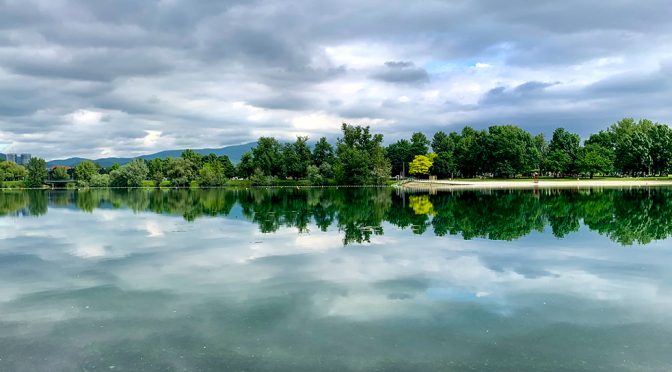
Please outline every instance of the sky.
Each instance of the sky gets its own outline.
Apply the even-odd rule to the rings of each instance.
[[[45,158],[131,156],[169,149],[217,147],[254,141],[258,136],[272,136],[288,141],[299,135],[337,139],[342,122],[370,126],[374,132],[383,133],[387,144],[416,132],[459,131],[467,124],[480,129],[497,124],[516,124],[534,133],[550,135],[555,127],[564,127],[585,137],[624,117],[645,118],[672,124],[672,6],[668,0],[558,1],[497,0],[431,1],[365,0],[312,1],[118,0],[0,0],[0,152],[29,152]]]

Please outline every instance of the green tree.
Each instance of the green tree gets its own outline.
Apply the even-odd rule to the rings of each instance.
[[[26,177],[25,182],[26,187],[35,188],[42,187],[48,175],[47,166],[45,160],[37,157],[32,157],[26,167],[27,173]]]
[[[313,150],[312,157],[313,164],[319,168],[326,163],[332,166],[334,162],[334,151],[332,146],[325,137],[321,137],[315,145]]]
[[[246,179],[250,177],[254,172],[254,163],[253,156],[251,152],[245,152],[242,156],[240,161],[236,168],[236,172],[237,176]]]
[[[144,181],[147,177],[149,173],[149,169],[143,160],[140,159],[136,159],[116,170],[110,171],[110,185],[114,187],[141,187]]]
[[[387,156],[391,164],[391,171],[393,175],[403,175],[404,172],[408,172],[408,163],[414,158],[411,154],[411,144],[407,139],[403,139],[391,144],[387,148]]]
[[[434,160],[431,170],[433,174],[440,178],[453,178],[457,168],[452,153],[446,152],[439,152]]]
[[[75,168],[75,180],[82,181],[88,183],[90,182],[93,175],[98,174],[98,168],[94,162],[86,160],[79,163]]]
[[[281,153],[282,161],[282,170],[280,176],[285,178],[289,177],[294,178],[300,178],[302,165],[301,165],[297,154],[294,147],[289,143],[285,143],[282,147]]]
[[[439,131],[433,137],[431,145],[433,152],[437,154],[437,158],[434,160],[431,172],[441,178],[452,178],[457,171],[456,156],[456,148],[459,141],[459,135],[454,132],[447,134],[445,132]]]
[[[614,141],[614,161],[616,170],[622,174],[633,175],[641,175],[648,174],[652,171],[653,163],[652,153],[653,141],[650,134],[654,126],[652,122],[648,120],[641,120],[637,122],[632,118],[624,118],[611,126],[609,130],[612,134]]]
[[[89,182],[89,186],[91,187],[104,188],[110,186],[110,175],[108,174],[96,174],[91,177],[91,178]]]
[[[269,137],[260,137],[257,142],[257,146],[252,149],[254,168],[258,168],[265,176],[277,176],[281,175],[283,166],[282,147],[276,139]]]
[[[66,167],[60,166],[56,166],[52,168],[51,174],[51,178],[54,180],[61,180],[61,181],[70,179],[70,176]]]
[[[229,179],[234,177],[236,174],[236,169],[230,159],[227,155],[222,155],[217,158],[219,162],[222,166],[225,178]]]
[[[140,187],[143,185],[143,181],[148,178],[147,177],[149,173],[149,169],[143,160],[137,159],[132,161],[128,164],[124,166],[126,181],[128,187]]]
[[[455,161],[461,175],[468,178],[473,177],[481,173],[484,169],[485,162],[487,164],[486,141],[487,133],[483,131],[477,131],[468,126],[464,127],[459,137],[455,152]]]
[[[539,156],[536,160],[535,168],[537,169],[539,173],[546,173],[545,166],[545,162],[548,155],[548,145],[543,134],[539,134],[534,137],[534,143],[537,150]]]
[[[166,176],[170,182],[172,187],[189,187],[191,183],[195,178],[196,175],[193,172],[192,165],[190,161],[181,157],[179,158],[169,158],[165,168]]]
[[[148,176],[154,183],[156,188],[160,187],[162,182],[164,178],[165,167],[167,162],[162,159],[158,158],[154,158],[147,162],[148,170],[149,171]]]
[[[184,150],[181,155],[181,158],[187,161],[188,166],[189,165],[191,173],[193,175],[197,174],[202,165],[204,161],[204,157],[198,153],[190,149]]]
[[[672,164],[672,129],[667,125],[656,123],[649,130],[649,135],[651,144],[650,148],[651,166],[653,174],[667,176]]]
[[[371,135],[369,127],[353,126],[343,123],[342,126],[343,137],[338,139],[336,149],[337,158],[334,170],[337,181],[342,184],[346,184],[357,185],[383,182],[389,178],[391,167],[389,161],[385,155],[385,150],[382,146],[383,136],[380,134]]]
[[[376,147],[372,148],[370,152],[371,166],[371,170],[370,177],[368,182],[372,184],[379,185],[383,185],[390,178],[391,174],[391,165],[389,161],[386,156],[385,150],[379,143]],[[380,137],[382,143],[382,134]]]
[[[276,177],[266,175],[261,169],[257,168],[254,171],[254,172],[250,178],[251,184],[255,186],[267,186],[274,185],[276,182]]]
[[[564,166],[561,172],[565,174],[572,174],[578,172],[577,165],[578,153],[580,146],[580,136],[577,134],[571,133],[563,128],[557,128],[553,133],[552,139],[549,143],[548,148],[549,154],[559,151],[565,154],[569,160]]]
[[[26,169],[22,166],[12,162],[6,161],[2,161],[0,164],[0,174],[2,174],[2,177],[0,177],[0,180],[9,181],[21,180],[25,178],[27,173]]]
[[[488,131],[486,138],[487,139],[486,152],[488,155],[488,163],[489,171],[498,177],[514,177],[519,174],[529,174],[538,168],[538,160],[540,156],[533,137],[527,132],[518,127],[510,125],[502,126],[491,126]]]
[[[589,174],[590,178],[593,178],[594,174],[598,173],[603,175],[611,173],[613,170],[613,162],[611,158],[609,150],[596,144],[588,144],[579,150],[579,154],[578,167],[580,172]]]
[[[293,177],[298,178],[307,178],[307,170],[308,166],[312,164],[312,154],[310,148],[307,143],[309,138],[306,136],[297,136],[296,140],[292,146],[297,158],[297,163],[294,168],[294,172]]]
[[[416,132],[412,134],[410,142],[410,154],[412,158],[416,158],[414,156],[427,154],[429,150],[428,146],[430,145],[430,142],[424,134],[420,132]]]
[[[219,161],[215,161],[213,162],[206,162],[200,170],[198,180],[199,186],[208,187],[219,187],[225,184],[226,180],[223,167]]]
[[[326,179],[330,179],[334,177],[334,173],[333,168],[331,164],[327,162],[323,162],[319,167],[319,171],[322,177],[326,180]]]
[[[566,170],[570,168],[571,159],[569,155],[565,152],[560,150],[556,150],[551,152],[547,155],[544,163],[544,167],[545,171],[552,173],[556,178],[563,174]]]
[[[312,185],[323,185],[324,183],[324,179],[320,172],[320,170],[317,166],[313,165],[309,165],[307,171],[309,180]]]

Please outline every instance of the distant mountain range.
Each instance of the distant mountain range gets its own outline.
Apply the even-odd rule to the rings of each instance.
[[[179,157],[184,150],[169,150],[151,154],[134,157],[124,158],[115,157],[96,159],[87,159],[78,157],[56,160],[47,161],[47,166],[75,166],[85,160],[90,160],[96,163],[102,167],[110,167],[116,163],[123,165],[137,159],[151,160],[157,158]],[[218,148],[194,149],[192,150],[202,155],[206,155],[213,153],[218,156],[227,155],[233,163],[238,163],[244,153],[250,150],[256,145],[256,142],[246,143],[247,144],[229,146]]]

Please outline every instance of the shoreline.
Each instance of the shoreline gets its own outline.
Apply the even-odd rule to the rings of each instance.
[[[398,185],[399,188],[410,190],[417,190],[421,189],[432,190],[482,189],[523,189],[546,188],[583,188],[606,187],[655,187],[672,186],[672,180],[587,180],[540,180],[537,184],[533,181],[465,181],[440,180],[432,181],[417,180]]]

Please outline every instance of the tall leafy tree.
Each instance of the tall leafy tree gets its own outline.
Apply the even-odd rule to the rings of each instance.
[[[344,123],[342,126],[343,137],[338,139],[336,149],[337,158],[335,166],[335,174],[338,182],[342,184],[351,184],[355,185],[371,183],[380,183],[385,181],[390,175],[389,173],[391,169],[389,161],[385,156],[385,150],[382,146],[383,136],[379,134],[372,135],[368,126],[366,127],[348,125]]]
[[[199,171],[198,180],[199,186],[206,187],[219,187],[224,185],[226,181],[222,164],[216,159],[213,161],[209,161],[204,164]]]
[[[276,139],[269,137],[260,137],[255,148],[252,149],[253,160],[255,168],[260,170],[265,176],[279,176],[282,172],[283,161],[281,151],[281,145]]]
[[[669,126],[662,124],[656,123],[649,129],[650,145],[651,166],[653,174],[660,175],[667,175],[672,164],[672,131]]]
[[[294,146],[289,143],[285,143],[282,147],[281,153],[282,161],[282,171],[278,175],[283,177],[300,178],[301,174],[301,166],[298,155],[295,150]]]
[[[412,134],[410,142],[410,149],[411,157],[413,158],[418,155],[424,155],[428,153],[429,149],[430,142],[424,134],[420,132],[416,132]]]
[[[483,131],[478,131],[468,126],[463,128],[459,140],[456,147],[455,158],[459,172],[464,177],[473,177],[481,173],[487,160],[486,148],[486,137],[487,133]]]
[[[198,153],[190,149],[184,150],[181,155],[181,158],[187,161],[190,168],[192,174],[197,174],[202,165],[204,161],[204,157]]]
[[[594,174],[598,173],[604,175],[611,173],[613,170],[613,159],[612,161],[610,150],[599,145],[595,144],[588,144],[579,150],[579,154],[578,167],[580,172],[588,174],[591,179],[593,178]]]
[[[110,185],[116,187],[139,187],[143,186],[143,182],[147,177],[149,173],[149,170],[143,159],[136,159],[116,170],[112,171],[110,174]]]
[[[165,174],[173,187],[186,187],[190,186],[191,182],[196,179],[196,174],[193,173],[192,165],[190,161],[181,157],[179,158],[169,158],[165,169]]]
[[[562,173],[569,174],[577,173],[578,169],[577,166],[578,154],[580,146],[580,135],[572,133],[563,128],[557,128],[553,133],[552,139],[549,143],[548,148],[549,156],[555,152],[561,152],[570,160],[563,165]]]
[[[459,135],[454,132],[447,134],[445,132],[439,131],[433,136],[431,145],[434,152],[437,156],[434,160],[431,172],[440,178],[452,177],[457,170],[456,158],[455,154],[457,145],[459,141]]]
[[[98,174],[98,168],[96,164],[88,160],[86,160],[79,163],[75,168],[75,176],[76,180],[88,183],[90,182],[92,177],[96,174]]]
[[[248,151],[243,154],[239,163],[236,168],[236,176],[243,178],[249,178],[254,172],[255,167],[252,153]]]
[[[287,177],[291,177],[295,179],[302,179],[307,177],[307,167],[312,164],[312,153],[307,143],[308,141],[308,137],[302,136],[298,136],[295,142],[291,144],[288,143],[282,146],[282,176]]]
[[[156,187],[160,187],[165,175],[166,170],[168,162],[163,160],[164,159],[156,158],[147,162],[148,169],[149,173],[148,176],[154,183]]]
[[[51,171],[51,177],[53,180],[57,180],[62,181],[71,179],[70,178],[70,176],[66,167],[60,166],[55,166]]]
[[[497,177],[514,177],[519,174],[528,175],[537,168],[539,153],[532,136],[527,132],[518,127],[510,125],[502,126],[491,126],[488,131],[487,140],[487,152],[489,156],[488,166],[490,171]]]
[[[537,150],[539,156],[536,162],[535,168],[540,174],[545,172],[544,166],[546,158],[548,155],[548,145],[543,134],[539,134],[534,137],[534,143]]]
[[[217,159],[220,164],[221,164],[223,169],[224,175],[227,179],[233,178],[236,174],[236,168],[227,155],[222,155],[217,158]]]
[[[334,160],[334,151],[333,146],[329,143],[325,137],[321,137],[315,145],[313,150],[312,157],[313,164],[319,168],[325,163],[330,164],[328,165],[333,166]]]
[[[25,185],[28,187],[35,188],[42,187],[48,175],[47,166],[45,160],[37,157],[31,158],[26,167],[27,173],[25,181]]]
[[[387,156],[391,164],[391,171],[393,175],[400,175],[405,172],[408,173],[408,164],[413,158],[411,151],[411,144],[407,139],[402,139],[398,141],[389,145],[386,150],[387,152]]]

